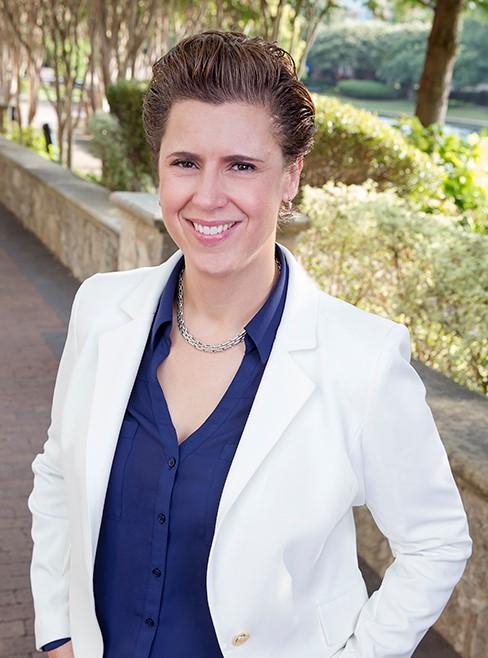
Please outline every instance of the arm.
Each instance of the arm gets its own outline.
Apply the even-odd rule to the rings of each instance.
[[[394,324],[387,337],[380,365],[370,397],[361,435],[362,470],[365,501],[378,527],[388,540],[395,560],[386,571],[380,588],[372,594],[361,610],[354,633],[339,654],[343,658],[410,658],[424,635],[440,616],[464,570],[472,549],[465,510],[451,471],[446,452],[437,430],[431,411],[425,400],[426,387],[410,363],[410,339],[408,329],[403,324]]]
[[[61,440],[62,430],[61,421],[65,397],[77,351],[76,318],[80,286],[73,301],[66,340],[59,365],[54,389],[50,424],[43,452],[37,455],[32,463],[34,478],[33,489],[28,500],[28,507],[32,515],[32,529],[33,549],[30,570],[31,586],[34,604],[36,648],[40,650],[43,645],[51,642],[53,638],[70,638],[69,607],[69,569],[70,545],[61,451]],[[69,656],[67,646],[51,652],[56,656]],[[66,645],[71,649],[71,641]]]

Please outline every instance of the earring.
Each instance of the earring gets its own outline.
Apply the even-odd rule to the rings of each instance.
[[[294,214],[292,206],[292,201],[290,197],[286,203],[286,207],[284,209],[283,206],[284,202],[282,202],[282,206],[280,207],[279,214],[279,220],[281,224],[290,223],[294,221]]]

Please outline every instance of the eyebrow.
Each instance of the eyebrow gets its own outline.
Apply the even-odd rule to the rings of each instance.
[[[233,154],[224,157],[221,159],[225,162],[240,160],[254,162],[264,162],[264,160],[250,156],[241,154]],[[193,159],[199,160],[199,156],[193,153],[184,151],[176,151],[165,157],[168,158],[177,157]]]

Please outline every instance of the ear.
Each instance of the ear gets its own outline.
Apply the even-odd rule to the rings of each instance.
[[[300,155],[289,167],[287,173],[287,179],[284,191],[283,201],[286,202],[290,199],[292,199],[296,196],[299,187],[300,177],[302,171],[304,158]]]

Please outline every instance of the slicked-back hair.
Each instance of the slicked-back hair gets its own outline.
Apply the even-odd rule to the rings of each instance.
[[[298,79],[295,63],[291,55],[273,42],[269,42],[259,37],[249,37],[240,32],[209,30],[185,38],[155,62],[152,68],[153,76],[143,101],[143,121],[146,138],[150,146],[156,167],[158,162],[161,142],[164,135],[171,106],[177,101],[191,99],[213,104],[220,104],[228,102],[243,102],[268,108],[272,118],[273,133],[281,149],[285,167],[291,164],[300,156],[305,156],[312,149],[315,130],[315,107],[306,86]]]

